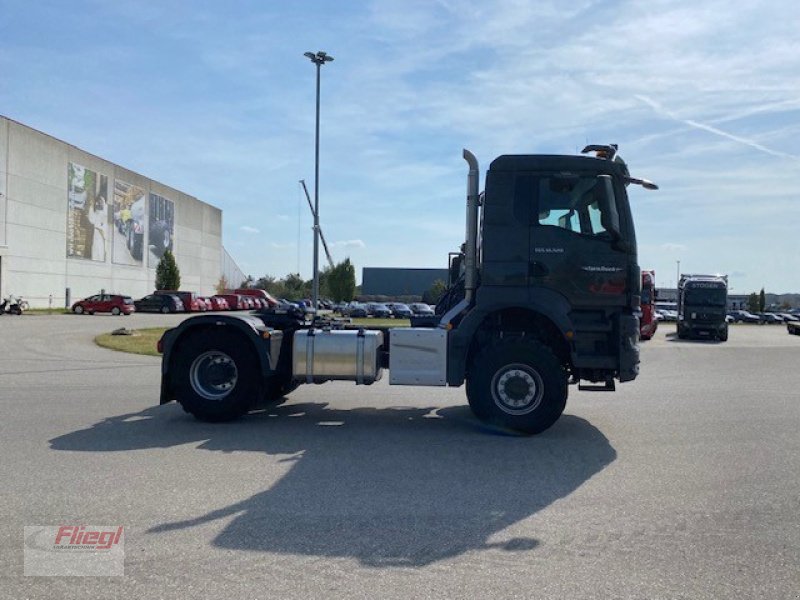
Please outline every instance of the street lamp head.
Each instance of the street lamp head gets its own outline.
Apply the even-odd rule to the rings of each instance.
[[[314,63],[318,65],[322,65],[326,62],[334,61],[334,58],[323,51],[319,51],[315,54],[311,52],[305,52],[304,55],[308,58]]]

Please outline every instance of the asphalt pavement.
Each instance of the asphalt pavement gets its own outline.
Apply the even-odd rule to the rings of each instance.
[[[92,337],[120,326],[139,327],[178,322],[182,317],[154,315],[117,316],[0,316],[0,598],[604,598],[800,598],[800,395],[797,391],[800,339],[781,326],[734,326],[727,343],[677,341],[669,324],[643,345],[641,376],[612,393],[570,391],[566,413],[553,428],[536,437],[517,437],[482,426],[470,415],[462,389],[389,387],[385,379],[371,387],[339,383],[300,387],[281,405],[232,423],[213,425],[197,422],[174,404],[158,407],[159,359],[96,348]],[[124,525],[125,575],[121,577],[27,577],[23,575],[23,526],[73,524]]]

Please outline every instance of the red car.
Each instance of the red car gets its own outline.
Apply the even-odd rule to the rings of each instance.
[[[246,310],[247,308],[243,297],[237,294],[228,293],[222,294],[216,296],[225,299],[228,305],[228,310]]]
[[[266,301],[267,305],[263,308],[277,307],[280,303],[266,291],[261,289],[246,288],[233,290],[233,293],[244,296],[256,298]]]
[[[198,302],[201,311],[205,312],[206,311],[210,311],[214,310],[212,302],[210,298],[206,297],[198,297]]]
[[[93,314],[97,312],[107,312],[116,315],[129,315],[135,311],[134,300],[129,296],[110,294],[98,294],[78,301],[73,304],[71,308],[74,314]]]
[[[211,302],[212,310],[217,311],[230,310],[227,300],[223,296],[215,295],[207,299]]]

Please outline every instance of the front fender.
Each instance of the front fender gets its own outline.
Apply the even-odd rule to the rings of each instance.
[[[538,290],[530,296],[525,298],[502,294],[502,288],[492,292],[491,297],[481,297],[480,290],[477,304],[462,319],[456,328],[450,331],[448,345],[448,386],[460,386],[465,378],[467,355],[474,335],[486,318],[491,314],[503,310],[517,308],[535,312],[550,320],[560,332],[566,342],[569,343],[568,333],[574,332],[574,326],[569,316],[570,306],[564,296],[548,290]]]
[[[255,315],[201,315],[186,319],[176,327],[168,330],[162,336],[160,343],[162,355],[160,405],[174,400],[174,393],[170,386],[170,371],[173,365],[176,351],[180,352],[180,343],[189,334],[202,330],[214,330],[218,328],[230,328],[250,343],[258,358],[261,377],[265,379],[275,372],[279,360],[283,333],[267,326]]]

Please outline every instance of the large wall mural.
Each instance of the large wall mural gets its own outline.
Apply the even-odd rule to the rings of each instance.
[[[114,235],[112,259],[114,263],[135,266],[142,266],[145,247],[147,215],[146,208],[146,193],[143,188],[115,179],[113,207]]]
[[[150,193],[148,207],[148,244],[149,248],[148,257],[148,267],[155,268],[166,250],[173,251],[174,233],[174,202],[157,194]]]
[[[108,254],[109,222],[110,209],[108,199],[108,177],[75,163],[70,162],[68,166],[68,203],[67,226],[67,246],[66,253],[68,257],[87,259],[100,262],[106,262]]]

